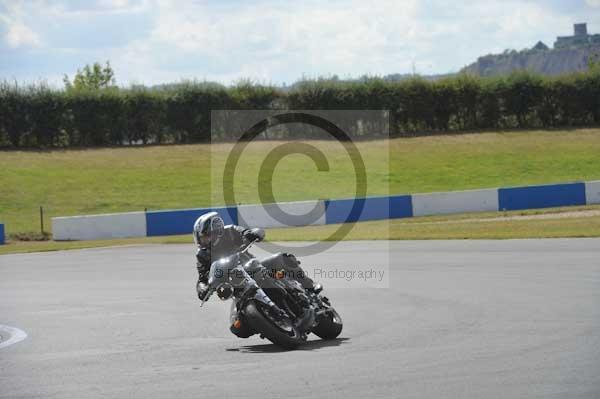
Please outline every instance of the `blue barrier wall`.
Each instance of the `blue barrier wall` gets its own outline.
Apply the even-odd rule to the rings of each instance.
[[[6,244],[5,243],[5,235],[4,224],[0,224],[0,245]]]
[[[569,184],[564,184],[532,186],[509,188],[502,188],[498,189],[499,201],[499,210],[517,210],[579,205],[586,205],[585,183],[571,183]]]
[[[326,224],[331,224],[349,222],[409,217],[413,216],[412,203],[412,199],[410,195],[402,195],[404,196],[381,197],[376,197],[357,199],[329,200],[325,201]],[[355,201],[363,206],[360,212],[352,211]]]
[[[233,207],[227,208],[208,208],[162,211],[151,211],[146,213],[146,222],[147,236],[158,236],[169,235],[188,234],[192,232],[194,221],[201,215],[208,212],[214,211],[218,212],[223,219],[225,224],[238,224],[237,212],[237,208]]]

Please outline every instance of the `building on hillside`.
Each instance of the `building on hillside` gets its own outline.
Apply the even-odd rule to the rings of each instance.
[[[559,36],[554,44],[554,48],[558,49],[583,46],[591,44],[600,44],[600,34],[596,34],[590,35],[587,31],[587,23],[578,23],[574,25],[574,35],[570,36]]]
[[[531,49],[536,50],[544,51],[549,50],[549,48],[546,44],[541,41],[538,41],[536,45]]]
[[[587,36],[587,24],[585,23],[576,23],[578,24],[574,24],[574,35],[577,36]]]

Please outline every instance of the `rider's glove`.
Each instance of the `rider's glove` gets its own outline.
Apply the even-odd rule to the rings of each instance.
[[[197,284],[197,291],[198,297],[201,301],[205,301],[209,292],[209,287],[206,283],[199,281]]]
[[[255,228],[251,229],[245,230],[243,234],[245,239],[249,241],[257,241],[259,242],[263,240],[265,236],[265,233],[263,229],[259,228]]]

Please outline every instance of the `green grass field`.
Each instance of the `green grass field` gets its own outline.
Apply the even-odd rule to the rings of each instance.
[[[220,178],[210,185],[210,167],[221,168],[231,149],[231,144],[152,146],[147,147],[40,151],[0,151],[0,222],[4,222],[8,233],[39,231],[39,206],[43,205],[46,211],[45,227],[50,228],[50,217],[141,210],[198,207],[222,203]],[[372,195],[440,191],[583,180],[600,179],[600,129],[581,129],[568,131],[537,131],[451,135],[357,143],[365,162],[367,171],[367,194]],[[276,169],[273,178],[275,197],[277,201],[352,197],[355,189],[352,167],[341,146],[332,142],[311,142],[328,156],[330,172],[318,172],[311,160],[302,155],[291,155],[283,159]],[[243,203],[259,202],[257,172],[264,155],[281,142],[257,142],[251,144],[242,157],[235,181],[236,201]]]

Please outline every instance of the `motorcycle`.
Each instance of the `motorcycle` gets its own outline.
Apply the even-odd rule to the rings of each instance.
[[[257,259],[247,253],[255,241],[243,246],[233,255],[217,260],[211,264],[208,281],[209,290],[201,305],[214,293],[222,300],[233,299],[232,310],[235,319],[232,323],[233,328],[239,328],[243,325],[252,335],[256,334],[285,349],[294,349],[306,341],[309,334],[313,333],[323,339],[328,340],[334,339],[341,333],[343,326],[342,319],[326,297],[321,295],[322,287],[318,285],[311,290],[306,289],[296,280],[286,275],[285,270],[269,270],[264,268]]]

